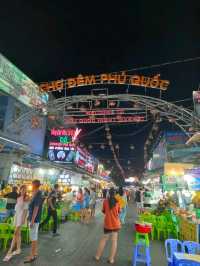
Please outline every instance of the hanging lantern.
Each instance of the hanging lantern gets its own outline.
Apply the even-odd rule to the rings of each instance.
[[[84,105],[81,105],[80,107],[80,111],[85,111],[86,109]]]
[[[112,138],[113,137],[109,134],[106,136],[108,140],[111,140]]]
[[[2,144],[0,144],[0,152],[3,151],[4,147],[4,145]]]
[[[171,117],[167,120],[171,123],[175,123],[176,121],[176,119],[172,117]]]
[[[120,148],[118,144],[116,144],[115,148],[118,149]]]
[[[110,128],[106,125],[105,130],[105,131],[109,132],[107,131],[110,131]]]
[[[100,148],[103,149],[105,149],[105,145],[103,144],[101,144]]]
[[[130,149],[133,150],[135,149],[134,145],[130,145]]]
[[[151,139],[153,139],[153,135],[151,133],[149,137]]]
[[[115,101],[109,101],[109,106],[111,107],[115,107],[116,103]]]
[[[97,107],[100,106],[101,102],[98,100],[96,100],[94,104],[96,108]]]

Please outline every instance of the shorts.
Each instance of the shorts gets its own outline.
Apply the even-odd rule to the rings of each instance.
[[[119,232],[120,229],[108,229],[104,228],[104,234],[109,234],[115,232]]]
[[[143,206],[142,202],[137,202],[136,205],[138,209],[144,208],[143,207]]]
[[[96,203],[92,203],[94,204],[90,204],[90,209],[95,209],[96,207]]]
[[[39,223],[34,223],[32,228],[31,226],[30,229],[30,240],[33,241],[37,241],[38,239],[38,233],[39,227]]]

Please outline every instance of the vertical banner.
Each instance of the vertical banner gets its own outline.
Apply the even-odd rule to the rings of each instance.
[[[195,113],[200,117],[200,91],[193,91],[193,100]]]

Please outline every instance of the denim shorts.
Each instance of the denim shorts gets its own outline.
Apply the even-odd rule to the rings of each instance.
[[[33,241],[37,241],[38,239],[38,233],[39,227],[39,223],[34,223],[32,227],[30,227],[30,240]]]

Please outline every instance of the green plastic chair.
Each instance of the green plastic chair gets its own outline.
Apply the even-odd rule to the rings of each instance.
[[[137,245],[141,243],[147,247],[149,247],[150,243],[148,233],[142,233],[136,232],[135,243],[135,245]]]
[[[13,235],[12,233],[10,224],[6,223],[0,223],[0,239],[3,243],[3,246],[2,244],[4,251],[7,248],[8,242],[11,238],[12,240]]]
[[[30,230],[28,226],[24,225],[21,227],[22,239],[22,241],[27,244],[31,243],[30,242]]]
[[[152,214],[143,214],[139,216],[139,221],[142,222],[151,223],[152,225],[152,230],[150,234],[151,235],[151,239],[154,240],[155,238],[155,233],[156,229],[155,231],[157,221],[156,218],[156,216]]]
[[[168,234],[167,221],[166,217],[164,216],[158,216],[157,219],[156,227],[157,235],[158,240],[160,240],[160,236],[162,232],[164,239],[167,239]]]

